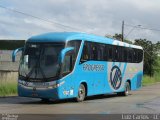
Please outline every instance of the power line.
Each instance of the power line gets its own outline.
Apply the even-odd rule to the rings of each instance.
[[[136,28],[138,28],[142,25],[137,25],[139,26],[134,26],[125,36],[125,40],[131,32]]]
[[[60,26],[62,26],[66,28],[77,30],[80,31],[78,30],[82,31],[80,29],[66,25],[59,23],[58,22],[49,20],[45,18],[43,18],[36,16],[23,12],[13,9],[6,7],[2,5],[0,5],[0,8],[6,9],[6,10],[14,12],[25,15],[26,16],[27,16],[38,19],[42,21],[48,22],[49,23],[56,24]]]
[[[122,43],[124,40],[124,19],[122,22]]]
[[[0,4],[0,8],[6,9],[6,10],[14,12],[27,16],[37,19],[39,19],[39,20],[53,24],[56,24],[63,27],[76,30],[78,31],[82,31],[80,29],[66,25],[62,24],[52,20],[52,21],[48,19],[44,18],[43,18],[29,14],[18,10],[6,7]],[[154,31],[160,31],[160,29],[150,28],[145,27],[141,27],[141,25],[138,26],[129,24],[124,24],[125,26],[134,27],[134,30],[136,28],[140,29],[144,29]],[[130,32],[125,36],[125,39],[127,35],[128,36],[130,33]],[[131,32],[133,31],[132,29]]]
[[[140,29],[144,29],[154,31],[160,31],[160,29],[151,28],[145,27],[141,27],[142,25],[137,26],[137,25],[124,24],[126,25],[124,26],[134,27]]]

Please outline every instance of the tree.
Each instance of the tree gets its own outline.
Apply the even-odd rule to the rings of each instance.
[[[142,46],[144,51],[144,73],[149,75],[152,76],[154,75],[155,71],[154,66],[158,65],[158,55],[157,51],[158,51],[157,45],[152,43],[152,42],[145,39],[136,39],[134,44],[137,45]]]
[[[159,41],[155,44],[155,48],[157,49],[157,53],[159,57],[160,55],[160,41]]]
[[[121,41],[122,41],[122,34],[119,34],[117,33],[113,36],[110,35],[106,35],[104,36],[110,38],[115,39]],[[124,39],[124,42],[131,44],[133,43],[129,40],[125,39]]]
[[[117,33],[112,37],[117,40],[122,41],[122,34],[119,34]]]

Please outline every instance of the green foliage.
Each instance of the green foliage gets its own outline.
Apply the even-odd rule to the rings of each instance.
[[[124,42],[131,44],[133,44],[132,41],[125,39],[124,38]]]
[[[160,72],[155,72],[155,74],[151,77],[147,75],[144,75],[142,83],[143,86],[154,84],[158,82],[160,82]]]
[[[0,86],[0,96],[5,96],[12,95],[16,95],[17,93],[17,82],[4,82],[6,83],[1,83]]]
[[[117,40],[122,41],[122,34],[119,34],[117,33],[112,37]]]
[[[113,36],[113,40],[114,39],[121,41],[122,41],[122,34],[117,34],[117,33]],[[124,39],[123,43],[124,42],[129,43],[129,44],[133,44],[132,41],[128,40],[129,39]]]
[[[0,40],[0,50],[13,50],[17,48],[22,47],[24,46],[25,42],[24,40]]]
[[[160,75],[160,56],[158,56],[156,66],[155,64],[153,69],[157,72],[159,72]]]
[[[134,44],[137,45],[142,46],[144,51],[144,73],[148,75],[153,76],[156,71],[155,66],[159,66],[160,64],[158,62],[159,57],[158,59],[158,53],[159,49],[157,44],[158,43],[154,44],[152,42],[145,39],[136,39]]]

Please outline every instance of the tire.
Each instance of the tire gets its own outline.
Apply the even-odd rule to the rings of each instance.
[[[84,100],[86,96],[86,89],[84,85],[82,84],[80,84],[80,86],[78,90],[78,94],[76,100],[77,102],[81,102],[84,101]]]
[[[46,103],[47,102],[51,101],[50,100],[46,98],[41,98],[41,101]]]
[[[130,86],[129,82],[126,82],[125,85],[125,91],[117,93],[118,95],[123,96],[128,96],[130,92]]]

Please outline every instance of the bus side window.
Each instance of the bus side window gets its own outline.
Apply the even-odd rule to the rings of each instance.
[[[109,46],[108,44],[108,61],[112,61],[113,57],[113,53],[112,46]]]
[[[138,61],[138,57],[137,50],[135,49],[133,49],[133,63],[137,63]]]
[[[128,57],[127,53],[127,49],[128,48],[124,47],[122,49],[122,62],[127,62],[127,55]]]
[[[128,55],[127,62],[128,62],[132,63],[133,59],[133,52],[132,48],[128,48]]]
[[[96,52],[96,48],[94,44],[95,43],[89,42],[87,42],[87,52],[88,60],[94,60]]]
[[[98,56],[98,60],[103,61],[105,60],[105,45],[102,44],[98,44],[97,46]]]
[[[88,53],[89,49],[88,51],[88,46],[86,42],[83,47],[83,49],[81,59],[82,62],[85,61],[89,60],[89,54]]]
[[[105,45],[104,52],[103,51],[104,56],[104,60],[107,61],[108,61],[109,52],[108,51],[108,47],[109,46]]]
[[[117,51],[118,57],[118,61],[121,62],[122,62],[122,47],[121,46],[117,46],[117,49],[118,53]]]
[[[89,54],[90,52],[90,60],[98,60],[98,52],[97,48],[98,50],[96,43],[89,43],[90,45],[89,44],[90,50]]]
[[[119,55],[118,54],[118,47],[116,46],[112,46],[113,48],[113,61],[117,62],[118,60]]]
[[[105,50],[105,45],[103,44],[98,43],[94,42],[85,42],[83,49],[81,60],[82,61],[92,60],[95,61],[101,61],[105,60],[104,58],[105,54],[104,56]]]
[[[142,62],[143,58],[143,50],[138,49],[137,52],[138,50],[138,63]]]

